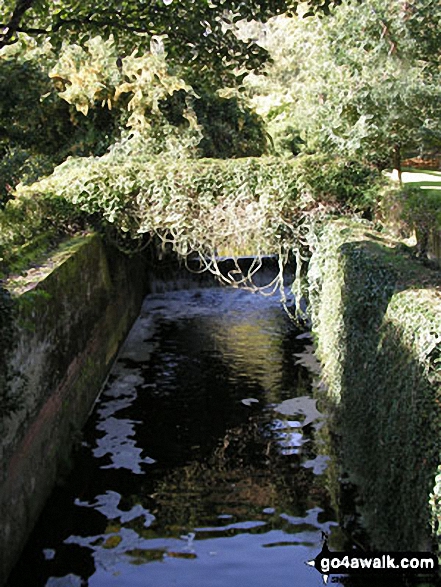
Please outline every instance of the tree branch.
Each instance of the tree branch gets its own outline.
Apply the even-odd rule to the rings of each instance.
[[[20,25],[21,20],[27,10],[31,8],[35,0],[17,0],[17,2],[9,21],[3,28],[2,32],[0,34],[0,49],[11,42],[17,32]]]

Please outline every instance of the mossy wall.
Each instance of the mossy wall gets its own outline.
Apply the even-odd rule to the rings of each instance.
[[[15,307],[13,338],[8,359],[14,378],[9,390],[3,390],[3,395],[12,396],[16,410],[0,415],[0,586],[4,583],[26,540],[63,466],[100,390],[119,347],[136,317],[147,289],[147,270],[145,261],[140,257],[129,258],[103,244],[96,234],[73,239],[61,246],[44,265],[28,272],[27,276],[11,280],[6,285],[12,296]]]
[[[361,519],[370,539],[371,547],[386,550],[415,550],[430,549],[432,539],[437,539],[441,508],[441,473],[438,488],[436,476],[440,471],[441,383],[441,274],[423,267],[409,257],[400,247],[361,226],[335,222],[327,227],[312,258],[309,271],[311,306],[314,332],[327,386],[326,396],[338,434],[341,453],[341,473],[347,473],[357,489]]]

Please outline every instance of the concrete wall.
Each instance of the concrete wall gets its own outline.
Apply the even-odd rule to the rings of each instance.
[[[41,267],[34,269],[24,278],[9,281],[7,287],[13,294],[18,305],[14,350],[10,358],[15,374],[11,390],[18,400],[20,409],[0,418],[0,585],[4,584],[26,541],[58,476],[61,467],[66,466],[71,448],[86,420],[116,354],[138,313],[147,288],[146,262],[140,257],[129,258],[116,251],[104,246],[96,234],[74,239],[64,245]]]

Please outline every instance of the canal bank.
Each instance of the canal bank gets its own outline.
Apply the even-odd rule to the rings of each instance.
[[[147,289],[147,272],[145,259],[138,257],[129,258],[111,247],[104,247],[98,235],[88,235],[75,238],[60,246],[45,263],[8,282],[7,286],[14,299],[14,319],[8,323],[2,322],[4,337],[8,339],[8,353],[2,353],[6,362],[1,370],[9,376],[2,378],[3,389],[0,394],[12,411],[2,409],[0,453],[0,585],[4,584],[32,529],[56,481],[69,467],[70,454],[121,344],[137,315]]]
[[[324,380],[327,384],[327,402],[340,455],[341,468],[334,473],[356,492],[358,505],[355,511],[369,538],[365,546],[386,550],[439,550],[441,511],[441,447],[440,436],[441,414],[441,279],[440,271],[430,270],[417,261],[400,245],[362,225],[337,222],[326,227],[309,266],[310,306],[318,356],[322,364]]]

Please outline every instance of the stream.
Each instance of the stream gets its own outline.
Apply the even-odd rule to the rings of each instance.
[[[323,586],[322,575],[306,563],[317,556],[325,533],[331,542],[341,546],[343,540],[330,503],[325,474],[331,462],[320,434],[325,418],[312,394],[314,364],[310,335],[297,329],[274,297],[266,297],[235,289],[205,288],[148,295],[81,436],[69,470],[55,489],[12,576],[7,587],[234,587]]]

